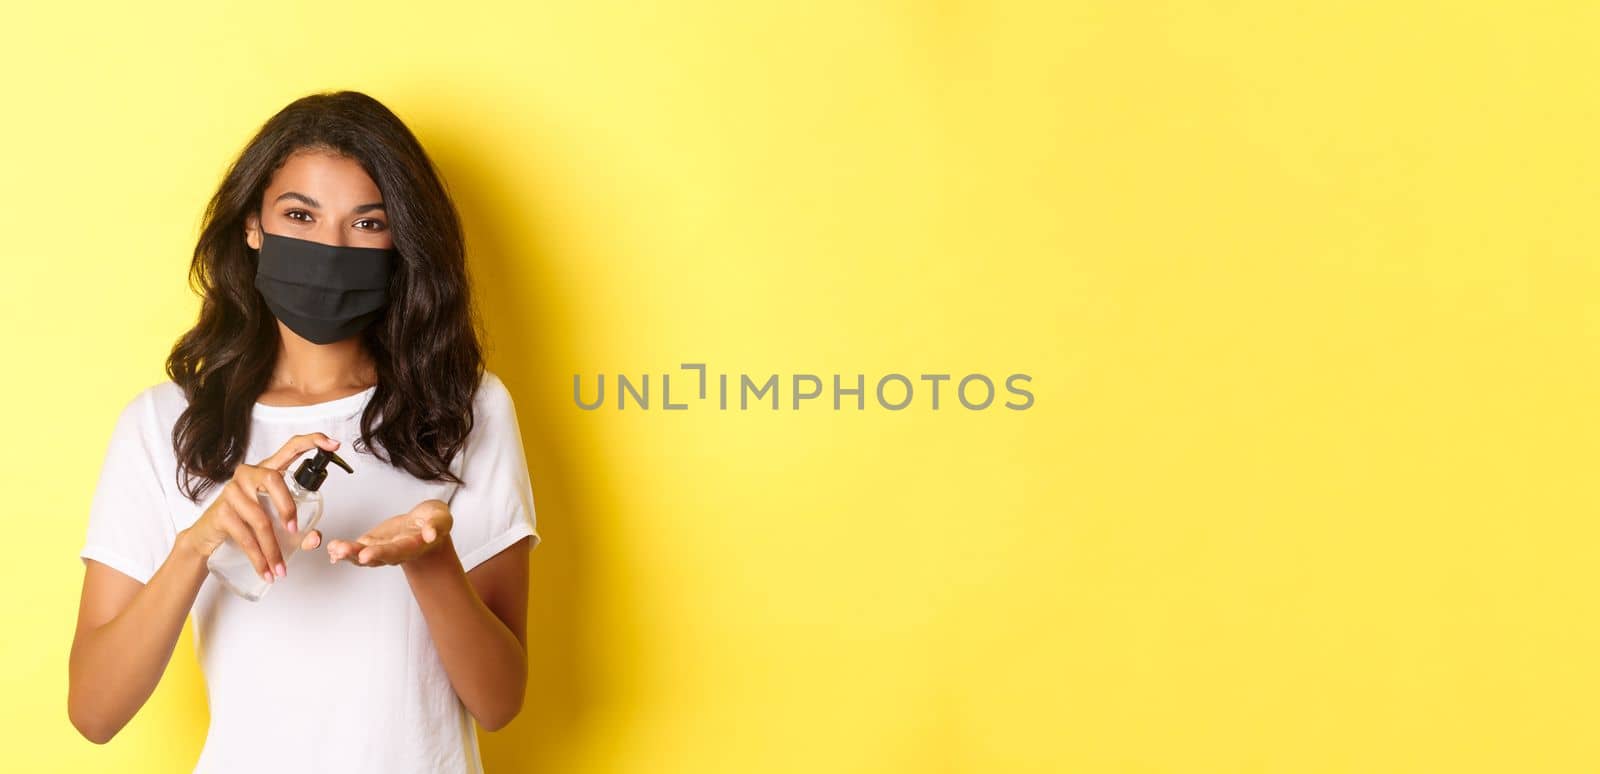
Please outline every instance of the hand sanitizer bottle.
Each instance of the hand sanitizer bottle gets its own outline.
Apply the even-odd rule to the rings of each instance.
[[[285,563],[298,549],[305,532],[315,527],[323,512],[323,499],[319,489],[327,477],[327,465],[330,460],[349,473],[354,473],[353,469],[335,453],[319,448],[314,456],[303,461],[286,483],[296,505],[296,518],[299,531],[295,534],[288,533],[266,492],[258,492],[259,499],[270,520]],[[273,585],[257,573],[248,556],[231,539],[217,548],[207,560],[208,569],[233,592],[251,601],[258,601]]]

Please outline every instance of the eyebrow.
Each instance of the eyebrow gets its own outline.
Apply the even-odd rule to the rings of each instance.
[[[321,209],[321,204],[313,198],[298,192],[290,191],[280,195],[274,202],[290,199],[298,200],[316,209]],[[352,213],[358,214],[385,208],[382,201],[360,205],[352,209]]]

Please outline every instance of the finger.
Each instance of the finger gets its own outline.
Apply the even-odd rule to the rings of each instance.
[[[259,466],[283,470],[297,457],[302,453],[319,447],[331,451],[337,450],[339,442],[320,432],[296,435],[290,438],[282,448],[261,462]]]
[[[317,548],[321,543],[321,536],[318,530],[313,529],[307,531],[301,541],[301,549],[308,551]]]
[[[453,523],[453,517],[447,504],[437,500],[428,500],[414,508],[411,513],[417,518],[423,519],[438,531],[448,531]],[[422,521],[416,522],[420,526]]]
[[[298,531],[296,503],[284,480],[282,471],[271,468],[255,468],[259,476],[258,488],[265,490],[286,530],[292,534]]]
[[[249,560],[258,575],[269,583],[273,582],[274,577],[252,531],[231,509],[219,521],[220,527]]]
[[[255,488],[245,479],[235,478],[230,483],[227,494],[234,512],[254,534],[261,553],[270,571],[280,577],[286,574],[282,554],[268,514],[261,506],[254,493],[246,494],[246,488]]]
[[[363,546],[358,542],[339,539],[334,539],[328,543],[327,552],[331,563],[336,563],[357,554]]]
[[[370,544],[361,550],[357,557],[357,563],[366,566],[374,566],[399,563],[416,552],[424,543],[420,535],[408,534],[395,537],[382,543]]]

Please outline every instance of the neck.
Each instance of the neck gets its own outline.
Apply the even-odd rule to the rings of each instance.
[[[363,345],[361,336],[353,336],[337,342],[321,345],[309,341],[290,331],[280,322],[280,341],[275,365],[267,389],[313,396],[369,387],[377,382],[376,367]]]

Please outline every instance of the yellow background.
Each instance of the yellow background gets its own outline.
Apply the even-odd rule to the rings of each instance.
[[[7,99],[0,134],[7,556],[0,564],[0,739],[8,771],[171,772],[191,767],[205,732],[204,692],[187,635],[153,701],[105,748],[81,740],[65,717],[66,668],[88,503],[116,411],[138,390],[162,379],[161,360],[197,310],[183,277],[204,203],[244,140],[279,107],[315,89],[360,88],[399,112],[439,162],[463,211],[495,369],[512,388],[522,419],[544,544],[534,553],[529,701],[519,720],[481,743],[490,772],[1569,772],[1600,770],[1600,632],[1593,574],[1600,273],[1593,252],[1600,159],[1595,3],[1383,3],[449,3],[186,3],[181,9],[35,2],[9,9],[0,36]],[[728,373],[1032,373],[1033,409],[864,411],[578,411],[571,398],[572,374],[660,373],[688,360]]]

